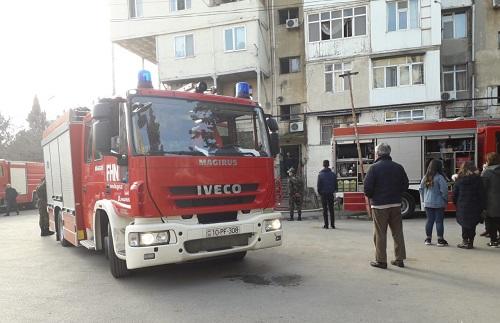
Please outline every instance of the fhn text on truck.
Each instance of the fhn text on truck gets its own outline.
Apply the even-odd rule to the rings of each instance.
[[[275,200],[274,159],[279,149],[276,121],[263,113],[262,109],[242,91],[247,98],[237,98],[194,92],[169,91],[140,88],[127,93],[127,97],[101,100],[91,112],[87,109],[72,109],[48,128],[44,135],[43,146],[47,183],[50,226],[63,246],[74,245],[107,252],[112,276],[121,277],[129,274],[131,269],[224,256],[242,260],[247,251],[278,246],[282,243],[282,232],[279,213],[273,211]]]

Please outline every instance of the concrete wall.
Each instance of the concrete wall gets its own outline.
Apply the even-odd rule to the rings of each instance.
[[[498,32],[500,32],[500,8],[493,9],[491,1],[476,1],[476,6],[475,10],[476,14],[475,37],[475,55],[476,89],[477,89],[476,96],[484,97],[488,95],[487,88],[494,85],[500,85],[500,50],[498,47]]]
[[[312,62],[307,65],[307,80],[308,85],[307,100],[310,112],[350,108],[351,104],[349,91],[334,93],[325,91],[325,64],[332,63],[337,63],[341,61],[330,59],[316,62]],[[350,59],[344,59],[344,63],[348,61],[352,62],[352,70],[360,74],[352,76],[354,103],[357,107],[370,105],[370,83],[369,58],[365,56],[363,57],[354,57]]]

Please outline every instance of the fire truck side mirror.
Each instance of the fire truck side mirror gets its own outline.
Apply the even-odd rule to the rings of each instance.
[[[278,124],[276,120],[272,118],[267,118],[266,121],[268,127],[270,131],[274,133],[274,132],[278,132],[279,129]]]
[[[110,126],[109,121],[105,119],[101,119],[94,122],[93,127],[93,134],[94,144],[95,150],[100,152],[104,155],[110,155],[111,147],[111,137]]]

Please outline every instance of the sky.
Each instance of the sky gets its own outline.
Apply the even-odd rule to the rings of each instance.
[[[112,93],[112,63],[109,15],[109,0],[15,0],[2,2],[2,12],[10,14],[4,14],[0,20],[0,113],[6,117],[10,117],[16,131],[27,126],[26,118],[31,109],[34,96],[37,95],[42,109],[46,111],[48,119],[53,120],[71,107],[89,106],[100,97],[110,97]],[[142,67],[142,60],[115,44],[115,74],[117,95],[124,95],[125,91],[136,87],[137,73]],[[155,79],[155,67],[151,63],[146,68],[152,71]]]

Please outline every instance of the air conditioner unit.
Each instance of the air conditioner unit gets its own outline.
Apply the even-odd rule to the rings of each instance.
[[[454,91],[451,91],[447,92],[443,92],[441,95],[441,99],[444,101],[448,101],[457,99],[456,98],[456,92]]]
[[[292,19],[287,19],[286,22],[286,28],[289,29],[298,28],[299,26],[299,20],[298,18],[294,18]]]
[[[493,7],[496,8],[500,8],[500,0],[493,0]]]
[[[295,132],[303,132],[304,130],[304,126],[303,121],[300,121],[296,122],[290,122],[289,127],[289,131],[290,133]]]

